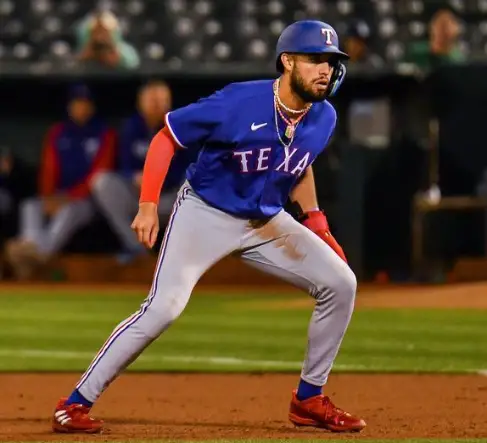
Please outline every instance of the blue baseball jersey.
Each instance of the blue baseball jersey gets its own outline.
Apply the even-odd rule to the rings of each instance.
[[[113,150],[115,139],[115,132],[101,119],[94,117],[84,125],[80,126],[69,120],[53,125],[48,134],[46,142],[46,149],[52,151],[47,157],[50,162],[54,162],[50,169],[56,170],[56,182],[57,190],[68,190],[85,181],[93,171],[94,166],[98,158],[105,156],[105,151]],[[114,158],[110,152],[111,162]]]
[[[241,218],[260,219],[271,217],[278,213],[286,203],[290,193],[299,178],[327,145],[336,125],[336,113],[332,105],[327,101],[315,103],[297,126],[293,143],[287,148],[279,141],[278,130],[285,144],[290,143],[284,134],[287,124],[275,113],[274,104],[273,80],[256,81],[232,83],[208,97],[202,98],[196,102],[168,113],[166,117],[166,123],[176,142],[185,149],[200,151],[197,159],[187,170],[186,177],[195,192],[208,204],[225,212]]]

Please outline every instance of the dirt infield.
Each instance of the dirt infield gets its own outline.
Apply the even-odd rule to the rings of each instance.
[[[401,286],[395,287],[369,286],[359,289],[355,304],[356,309],[369,308],[394,308],[399,309],[406,308],[410,309],[421,308],[448,309],[487,309],[487,283],[471,283],[467,284],[432,286]],[[303,297],[285,301],[265,301],[256,303],[271,309],[292,309],[306,307],[312,308],[313,300],[307,297]]]
[[[301,438],[336,437],[329,433],[312,429],[295,429],[287,420],[287,409],[291,390],[296,383],[298,375],[138,375],[128,374],[123,376],[108,389],[93,411],[107,421],[107,429],[101,439],[105,441],[119,440],[168,438],[175,439],[258,438]],[[330,380],[328,391],[339,405],[363,416],[369,424],[361,436],[371,438],[444,437],[486,437],[487,378],[478,376],[382,375],[335,375]],[[84,440],[78,436],[59,436],[49,433],[50,414],[59,394],[69,392],[78,377],[71,375],[2,375],[0,379],[3,400],[0,407],[0,441],[67,441]]]
[[[186,439],[301,438],[338,437],[336,435],[312,429],[296,429],[286,420],[291,388],[295,387],[299,375],[212,375],[126,374],[116,381],[101,398],[93,412],[106,420],[107,428],[100,441],[126,441],[130,439]],[[458,438],[487,437],[487,422],[484,417],[487,406],[487,377],[472,375],[410,375],[396,374],[344,375],[340,374],[331,376],[327,391],[341,407],[361,415],[368,422],[368,428],[359,436],[371,438],[453,437]],[[2,395],[0,406],[0,441],[76,441],[87,440],[82,436],[59,436],[50,433],[49,421],[52,409],[60,395],[69,393],[77,379],[77,375],[35,374],[0,374],[0,391]],[[357,300],[357,307],[384,307],[487,308],[487,284],[474,284],[423,288],[364,288]],[[281,309],[293,306],[289,304],[274,306]],[[303,304],[310,301],[303,297]]]

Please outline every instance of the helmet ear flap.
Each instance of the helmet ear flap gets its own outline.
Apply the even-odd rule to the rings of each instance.
[[[336,65],[330,81],[330,85],[328,95],[330,97],[334,96],[337,92],[345,78],[346,74],[346,65],[339,61]]]

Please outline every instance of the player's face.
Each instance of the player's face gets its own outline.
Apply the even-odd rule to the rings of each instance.
[[[169,89],[161,85],[162,86],[152,86],[147,88],[141,93],[139,103],[140,110],[143,115],[149,117],[158,117],[162,116],[170,110],[171,106],[171,95]]]
[[[303,101],[308,103],[322,101],[325,99],[333,71],[333,56],[329,54],[302,54],[294,56],[294,62],[291,71],[291,86],[293,90]]]
[[[68,110],[69,115],[71,119],[79,125],[83,125],[93,116],[94,112],[94,106],[91,101],[86,99],[79,98],[73,100],[69,103]]]
[[[354,62],[355,61],[360,61],[365,54],[367,47],[364,40],[360,38],[356,37],[350,37],[346,39],[344,46],[345,51],[350,57],[350,61]]]
[[[110,31],[104,26],[101,20],[97,20],[94,25],[91,31],[91,37],[93,41],[100,43],[106,43],[111,41],[112,39]]]

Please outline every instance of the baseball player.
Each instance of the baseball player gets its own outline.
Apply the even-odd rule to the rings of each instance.
[[[95,215],[95,207],[91,198],[93,182],[97,176],[105,171],[113,169],[117,140],[114,130],[108,125],[97,111],[92,91],[84,84],[77,84],[70,87],[66,118],[62,121],[52,125],[48,132],[44,143],[39,174],[39,194],[22,202],[19,209],[20,220],[19,237],[10,241],[6,249],[6,255],[18,279],[25,280],[31,279],[40,267],[66,246],[74,233],[91,222]]]
[[[318,21],[297,21],[283,31],[277,43],[276,66],[281,75],[274,80],[232,83],[208,97],[167,114],[164,127],[151,141],[144,166],[138,212],[132,224],[140,242],[150,248],[154,245],[158,231],[157,203],[172,156],[178,149],[200,150],[197,161],[188,168],[186,181],[180,189],[162,242],[151,289],[138,311],[117,326],[79,381],[69,398],[61,398],[54,411],[52,426],[54,431],[95,433],[102,430],[103,422],[90,416],[90,409],[108,385],[181,315],[199,278],[215,263],[230,253],[238,253],[244,261],[297,286],[313,297],[316,303],[309,327],[307,350],[298,385],[291,395],[289,420],[297,426],[311,426],[339,432],[363,430],[365,421],[340,409],[322,392],[352,315],[357,283],[342,250],[330,232],[326,217],[318,207],[311,164],[327,145],[336,124],[336,111],[326,99],[337,91],[347,74],[343,61],[349,57],[339,49],[338,37],[331,25]],[[300,210],[296,219],[282,209],[289,198]]]

